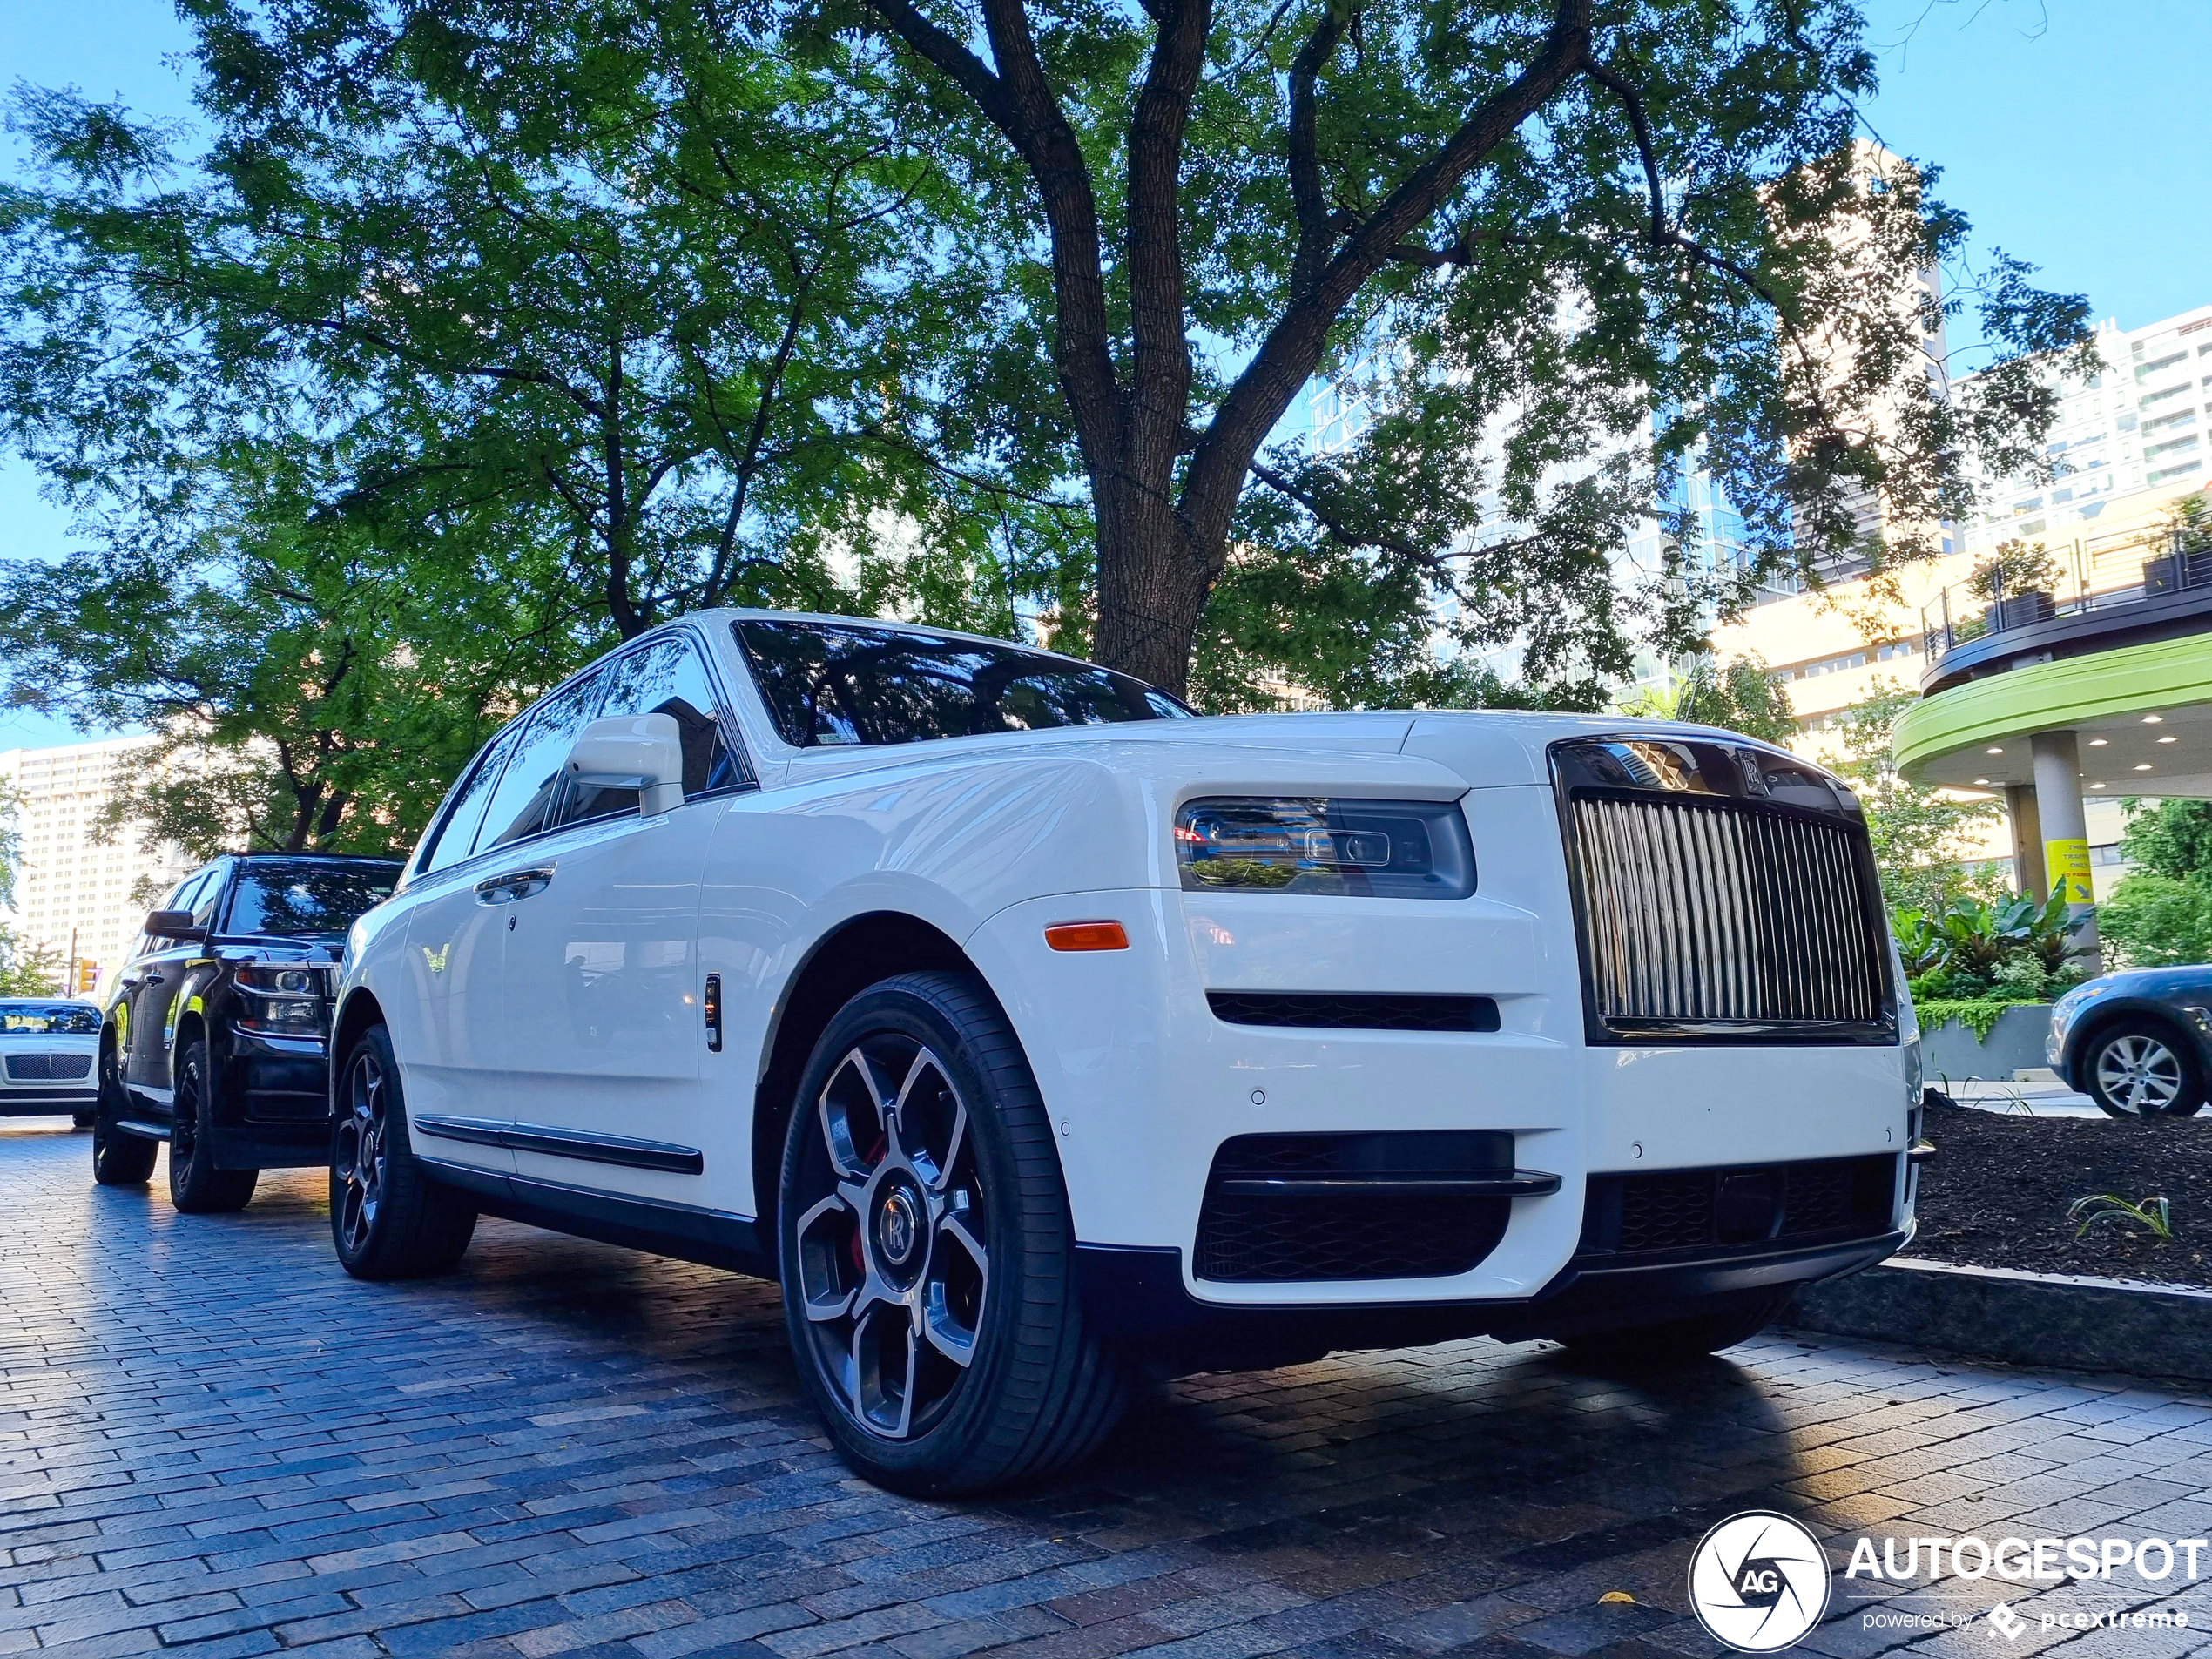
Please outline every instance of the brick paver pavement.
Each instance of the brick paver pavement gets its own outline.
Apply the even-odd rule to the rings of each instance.
[[[1632,1659],[1720,1651],[1686,1613],[1685,1570],[1694,1541],[1722,1517],[1756,1507],[1798,1515],[1830,1541],[1839,1569],[1856,1540],[1977,1534],[2198,1537],[2212,1534],[2212,1401],[2120,1380],[2024,1372],[1779,1335],[1662,1383],[1633,1383],[1578,1372],[1548,1348],[1475,1343],[1174,1383],[1147,1396],[1098,1461],[1054,1487],[987,1502],[937,1505],[884,1495],[846,1474],[799,1401],[771,1290],[712,1271],[489,1222],[453,1277],[398,1286],[354,1284],[334,1264],[318,1178],[274,1175],[242,1216],[185,1217],[152,1191],[94,1189],[86,1137],[42,1120],[0,1126],[0,1652],[256,1654],[795,1659],[819,1655],[1082,1659],[1131,1653],[1190,1658],[1601,1655]],[[1902,1647],[1957,1656],[2047,1652],[2166,1659],[2212,1644],[2212,1604],[2180,1571],[2154,1585],[2124,1572],[2112,1581],[2023,1587],[1953,1578],[1905,1586],[1837,1577],[1833,1616],[1806,1645],[1836,1659]],[[2148,1608],[2188,1613],[2188,1627],[2073,1629],[2072,1619]],[[1980,1618],[2003,1595],[2025,1620],[2008,1642]],[[1978,1617],[1948,1632],[1900,1619]]]

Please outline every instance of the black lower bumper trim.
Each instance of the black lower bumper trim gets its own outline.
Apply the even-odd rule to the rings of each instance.
[[[1078,1280],[1089,1313],[1103,1335],[1143,1359],[1158,1376],[1214,1368],[1258,1368],[1312,1359],[1332,1351],[1423,1345],[1479,1335],[1520,1341],[1656,1323],[1689,1312],[1711,1298],[1808,1283],[1852,1272],[1878,1262],[1910,1241],[1911,1228],[1787,1249],[1732,1250],[1656,1264],[1571,1264],[1531,1298],[1282,1306],[1227,1306],[1197,1301],[1185,1290],[1180,1250],[1077,1244]]]

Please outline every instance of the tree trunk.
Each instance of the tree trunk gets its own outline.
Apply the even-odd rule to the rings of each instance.
[[[1192,544],[1191,529],[1180,515],[1166,483],[1153,486],[1119,466],[1092,478],[1096,518],[1098,594],[1095,660],[1181,697],[1185,693],[1196,633],[1211,590],[1212,560]]]

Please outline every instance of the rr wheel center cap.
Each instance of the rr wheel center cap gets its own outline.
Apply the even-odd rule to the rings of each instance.
[[[917,1263],[921,1254],[925,1217],[921,1201],[902,1184],[891,1184],[877,1211],[874,1234],[879,1258],[887,1270],[902,1276]]]

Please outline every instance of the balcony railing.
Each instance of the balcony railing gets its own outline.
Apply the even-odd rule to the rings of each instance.
[[[2212,590],[2212,543],[2156,532],[2113,537],[2075,543],[2071,550],[2053,550],[2065,573],[2060,593],[2037,589],[2007,592],[2000,581],[1984,584],[1972,578],[1946,586],[1920,610],[1926,656],[1932,665],[1952,649],[1999,634],[2060,618],[2140,604],[2185,590]]]

